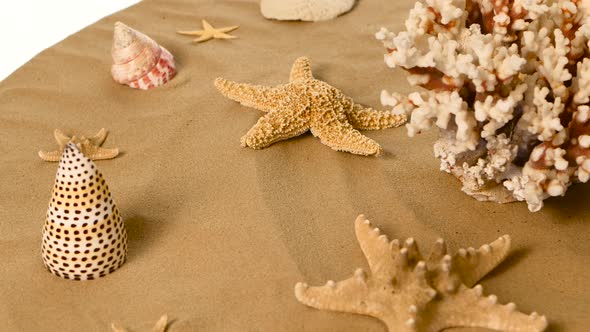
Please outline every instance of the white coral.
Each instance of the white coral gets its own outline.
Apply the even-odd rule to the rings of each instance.
[[[590,120],[590,107],[586,105],[579,106],[573,115],[573,119],[570,125],[570,130],[573,132],[570,141],[572,148],[570,153],[574,159],[574,161],[578,167],[575,171],[575,175],[579,181],[584,183],[590,181],[590,132],[589,128]]]
[[[396,112],[409,114],[410,120],[407,127],[410,137],[436,125],[443,135],[435,144],[435,156],[441,160],[441,170],[451,173],[463,181],[463,191],[479,199],[496,201],[525,200],[531,211],[538,211],[547,197],[563,195],[573,181],[590,182],[590,56],[590,0],[419,0],[409,14],[404,31],[393,33],[384,28],[375,35],[389,49],[384,59],[389,67],[401,67],[409,72],[408,81],[429,91],[410,94],[407,98],[397,94],[382,93],[382,103],[393,107]]]
[[[380,98],[382,105],[388,106],[392,108],[394,114],[402,114],[406,115],[410,113],[416,108],[410,101],[408,97],[397,93],[390,93],[385,90],[382,90]]]
[[[575,175],[578,179],[579,181],[584,183],[588,182],[589,179],[590,181],[590,158],[581,156],[582,157],[578,157],[576,161],[579,166],[580,167],[576,170]]]
[[[552,196],[560,196],[564,195],[570,183],[570,179],[566,172],[568,168],[568,161],[564,159],[566,151],[560,148],[545,147],[541,146],[534,149],[531,155],[531,159],[523,169],[523,175],[527,176],[530,180],[528,186],[534,188],[527,198],[527,203],[536,202],[545,198],[545,195]],[[534,164],[542,161],[544,168],[535,168]],[[537,193],[535,198],[531,198],[532,192]],[[544,194],[537,194],[540,190]]]
[[[535,20],[547,13],[549,11],[549,7],[545,4],[543,0],[518,0],[514,2],[521,5],[527,12],[527,15],[529,19]]]
[[[513,110],[524,98],[524,93],[527,89],[527,84],[521,84],[513,90],[510,93],[506,98],[496,99],[492,95],[488,95],[483,102],[476,101],[474,105],[475,117],[478,122],[487,122],[483,127],[481,134],[482,138],[486,138],[495,135],[496,131],[501,128],[513,119]]]
[[[590,103],[590,59],[586,58],[581,62],[577,62],[577,75],[573,85],[576,92],[574,96],[574,103],[579,104],[577,105]]]
[[[426,5],[440,13],[441,18],[441,22],[444,26],[448,24],[452,21],[461,17],[464,13],[464,11],[456,5],[459,1],[453,0],[426,0]]]
[[[266,18],[272,19],[283,20],[321,21],[333,19],[340,15],[349,11],[354,6],[355,0],[261,0],[260,7],[262,15]]]
[[[516,155],[517,147],[510,144],[510,140],[503,134],[496,137],[491,137],[487,143],[486,147],[490,152],[485,159],[479,158],[476,165],[471,166],[466,163],[463,164],[464,190],[473,191],[478,190],[487,183],[491,181],[497,183],[503,180],[503,175],[507,170]]]
[[[439,139],[434,145],[434,153],[435,157],[440,159],[440,170],[449,173],[451,173],[457,161],[456,157],[460,152],[456,150],[455,146],[453,144],[449,144],[449,140]]]
[[[568,98],[568,90],[564,83],[572,78],[572,75],[566,67],[568,65],[569,61],[566,55],[570,52],[569,48],[570,40],[566,38],[561,30],[555,28],[554,33],[554,40],[555,44],[543,50],[541,58],[541,64],[538,69],[541,74],[548,82],[552,89],[555,96],[564,99]]]
[[[422,94],[418,93],[413,93],[409,95],[409,99],[416,107],[412,112],[411,120],[407,125],[409,135],[413,136],[421,131],[429,129],[434,125],[442,129],[448,129],[452,118],[457,128],[455,137],[458,152],[475,149],[479,139],[477,133],[474,129],[476,121],[472,113],[468,111],[466,104],[456,91],[454,92],[446,92]]]
[[[527,105],[522,120],[529,124],[528,129],[531,134],[538,135],[539,141],[547,141],[552,139],[557,133],[562,131],[564,128],[561,124],[560,115],[564,110],[565,105],[561,102],[561,98],[557,97],[554,102],[550,102],[546,99],[550,92],[549,88],[543,87],[544,88],[534,87],[533,101],[534,107]]]
[[[531,155],[531,160],[524,167],[520,176],[515,176],[509,180],[505,181],[504,185],[508,190],[512,191],[515,198],[526,201],[530,210],[533,212],[539,211],[543,206],[543,200],[552,196],[563,196],[571,183],[568,171],[568,163],[564,158],[566,151],[562,149],[543,146],[536,147]],[[555,166],[552,168],[548,167]]]

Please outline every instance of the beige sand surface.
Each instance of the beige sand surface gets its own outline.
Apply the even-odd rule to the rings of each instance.
[[[362,0],[350,14],[325,23],[275,22],[261,17],[257,0],[149,0],[104,19],[38,55],[0,85],[0,331],[107,331],[112,320],[129,327],[150,326],[165,312],[173,321],[169,331],[385,331],[384,325],[368,317],[318,311],[297,303],[292,290],[297,280],[321,285],[328,279],[341,280],[366,263],[354,237],[353,221],[362,212],[391,237],[415,237],[422,245],[431,243],[443,236],[452,248],[483,245],[506,233],[513,237],[514,249],[509,259],[483,281],[484,292],[497,294],[500,302],[515,302],[522,311],[546,314],[551,322],[551,331],[588,331],[590,327],[590,185],[571,187],[566,198],[548,200],[543,211],[533,214],[522,204],[500,205],[478,202],[460,192],[460,184],[451,176],[440,173],[432,152],[433,132],[411,139],[402,128],[365,133],[383,145],[385,157],[361,157],[333,151],[307,134],[260,151],[241,148],[238,140],[262,115],[221,97],[211,84],[217,75],[238,81],[272,85],[286,82],[293,59],[305,54],[313,60],[315,74],[366,105],[379,106],[380,89],[410,91],[402,73],[389,70],[382,61],[382,46],[372,36],[383,25],[399,31],[414,0]],[[62,280],[45,271],[40,255],[41,231],[57,164],[40,161],[36,151],[54,149],[53,128],[78,129],[93,134],[103,126],[112,132],[105,146],[122,148],[118,159],[97,162],[126,221],[130,237],[128,262],[115,273],[90,283]],[[176,55],[179,75],[166,86],[145,92],[114,84],[109,74],[112,26],[117,19],[151,36]],[[242,25],[235,33],[240,39],[195,45],[175,30],[199,28],[202,17],[216,26]]]

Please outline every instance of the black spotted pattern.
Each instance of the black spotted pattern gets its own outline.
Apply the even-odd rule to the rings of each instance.
[[[65,149],[60,162],[43,232],[42,251],[43,262],[50,272],[63,278],[78,280],[92,280],[103,276],[114,271],[125,262],[127,251],[127,235],[125,226],[118,209],[113,202],[110,192],[101,174],[91,160],[83,155],[73,144],[69,144]]]

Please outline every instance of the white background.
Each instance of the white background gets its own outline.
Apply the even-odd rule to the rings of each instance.
[[[19,0],[15,1],[3,0],[0,4],[0,80],[2,80],[37,54],[43,50],[62,40],[68,36],[102,18],[136,3],[141,0]]]

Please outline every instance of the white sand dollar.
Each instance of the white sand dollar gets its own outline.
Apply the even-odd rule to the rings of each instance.
[[[330,20],[351,10],[355,3],[355,0],[261,0],[261,11],[263,16],[268,19],[287,20],[318,21]]]

